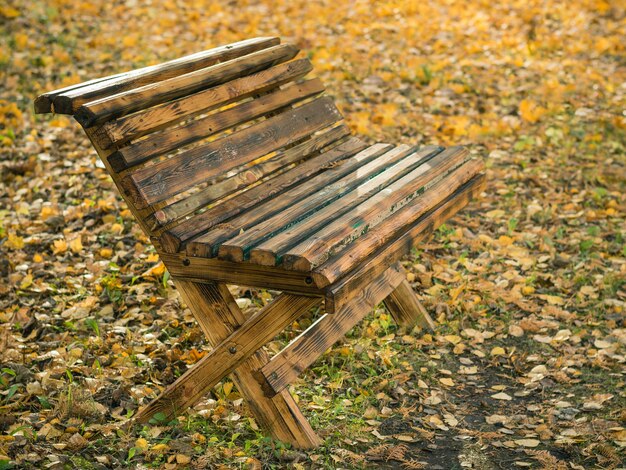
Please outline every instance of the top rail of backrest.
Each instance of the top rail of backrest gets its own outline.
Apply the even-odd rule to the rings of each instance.
[[[250,39],[192,54],[181,58],[155,65],[92,80],[42,94],[35,101],[35,113],[42,113],[74,114],[84,103],[100,99],[126,91],[186,74],[226,61],[280,44],[280,39],[275,37],[260,37]]]

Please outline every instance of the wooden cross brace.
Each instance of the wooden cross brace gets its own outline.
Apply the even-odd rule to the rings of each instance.
[[[258,423],[276,439],[299,448],[317,447],[321,442],[291,396],[287,388],[290,383],[379,303],[383,301],[396,322],[405,327],[417,326],[432,328],[434,323],[415,296],[400,265],[396,263],[342,304],[336,313],[326,313],[272,359],[262,348],[287,326],[321,302],[321,297],[282,293],[273,302],[246,319],[224,283],[176,279],[176,284],[184,301],[189,307],[213,349],[137,414],[134,421],[144,423],[160,412],[167,419],[173,418],[198,402],[212,387],[229,374],[249,406]]]

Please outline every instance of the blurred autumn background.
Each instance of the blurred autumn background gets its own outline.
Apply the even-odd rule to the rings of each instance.
[[[143,1],[9,0],[0,7],[0,468],[347,468],[614,469],[624,465],[626,446],[626,250],[625,246],[626,12],[621,0],[402,1]],[[487,192],[405,261],[410,281],[439,323],[435,334],[397,329],[382,306],[322,358],[291,390],[325,442],[321,448],[303,453],[263,438],[232,383],[225,379],[208,398],[179,420],[121,432],[115,425],[205,354],[204,339],[147,239],[141,234],[79,127],[64,116],[34,116],[32,100],[42,92],[259,35],[276,35],[299,46],[310,59],[354,131],[373,141],[416,143],[471,144],[472,152],[486,159],[489,180]],[[239,305],[254,311],[272,297],[265,290],[235,290]],[[311,321],[305,319],[270,345],[276,350]]]

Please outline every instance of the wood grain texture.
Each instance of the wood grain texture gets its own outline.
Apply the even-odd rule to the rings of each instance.
[[[127,194],[139,209],[167,199],[197,184],[208,180],[237,166],[247,163],[281,148],[334,123],[343,119],[330,98],[323,97],[292,110],[289,110],[232,134],[184,152],[150,166],[136,170],[121,181]]]
[[[476,175],[431,211],[423,215],[414,223],[408,226],[400,225],[404,228],[402,234],[397,234],[393,231],[388,231],[389,227],[385,224],[381,225],[361,239],[358,244],[353,245],[314,270],[311,274],[317,286],[323,288],[332,284],[354,269],[359,268],[364,275],[375,277],[403,256],[409,253],[412,248],[431,235],[434,230],[466,205],[475,195],[480,194],[484,185],[484,175]],[[332,287],[336,291],[343,289],[347,292],[353,291],[350,277],[345,281],[340,281]],[[373,253],[365,257],[363,252]],[[389,223],[395,223],[392,217]]]
[[[304,271],[310,271],[341,251],[390,217],[397,213],[404,207],[417,201],[433,186],[443,179],[454,187],[453,181],[445,178],[468,158],[468,151],[462,147],[450,147],[395,181],[391,182],[380,190],[342,215],[341,214],[309,237],[287,251],[283,257],[283,268]]]
[[[261,231],[261,226],[255,227],[255,231],[248,231],[224,243],[220,248],[221,255],[227,254],[233,260],[247,258],[249,253],[250,262],[265,265],[276,265],[280,263],[285,252],[289,249],[334,220],[346,213],[350,213],[361,203],[367,200],[419,165],[427,161],[442,148],[436,147],[430,147],[422,149],[414,153],[412,147],[400,146],[378,159],[381,164],[383,158],[388,159],[388,166],[382,171],[356,185],[346,192],[339,198],[333,200],[325,197],[323,203],[313,202],[314,212],[299,221],[289,221],[281,231],[281,226],[272,218],[264,223],[267,227],[265,232]],[[365,166],[356,171],[359,177],[365,177]]]
[[[71,114],[76,111],[81,104],[109,95],[116,94],[130,89],[165,80],[244,55],[279,44],[280,40],[276,38],[254,38],[193,54],[160,64],[93,80],[43,94],[35,100],[35,112],[40,113],[56,112],[55,113]]]
[[[294,293],[311,296],[323,296],[323,291],[316,287],[308,274],[282,270],[277,268],[260,267],[243,263],[234,263],[215,259],[188,257],[184,254],[169,254],[159,250],[159,256],[172,276],[178,279],[185,279],[205,282],[208,281],[278,290],[283,292]]]
[[[265,397],[259,384],[252,374],[269,362],[269,355],[261,349],[242,363],[230,376],[243,397],[260,427],[270,434],[273,438],[298,448],[312,448],[318,446],[321,442],[300,410],[289,392],[285,391],[270,398]],[[175,283],[184,301],[189,307],[211,345],[215,346],[225,339],[245,322],[245,318],[225,284],[197,283],[176,279]]]
[[[202,241],[211,245],[214,249],[219,246],[218,257],[234,261],[242,261],[252,246],[278,234],[293,225],[297,224],[318,211],[338,200],[362,185],[364,196],[379,189],[384,183],[384,179],[375,176],[413,152],[410,146],[400,146],[394,149],[373,147],[367,150],[377,156],[365,164],[359,163],[355,160],[346,162],[342,165],[323,174],[296,188],[277,197],[252,213],[245,213],[229,222],[229,228],[214,232],[202,237]],[[276,265],[275,259],[266,265]],[[369,179],[375,180],[369,185]],[[357,196],[361,192],[357,190]]]
[[[181,126],[167,129],[160,133],[152,134],[136,143],[123,147],[113,154],[109,159],[113,168],[119,171],[147,161],[155,157],[169,153],[197,141],[219,133],[232,127],[274,112],[299,101],[320,93],[325,89],[322,84],[317,78],[309,81],[289,87],[283,90],[279,90],[233,107],[227,110],[212,114],[204,118],[195,120]]]
[[[428,313],[418,300],[412,288],[405,277],[402,282],[384,300],[385,305],[397,324],[409,329],[417,325],[422,328],[429,331],[433,331],[436,325]]]
[[[223,340],[149,404],[136,415],[136,422],[147,423],[156,413],[163,413],[167,420],[172,419],[195,403],[225,376],[231,373],[243,362],[286,327],[319,302],[318,298],[281,294],[270,304],[254,314]]]
[[[368,273],[364,273],[357,269],[348,274],[335,284],[331,285],[324,289],[325,296],[324,305],[326,313],[334,314],[341,310],[347,305],[351,303],[363,290],[367,289],[372,280]],[[405,276],[405,271],[397,261],[389,266],[389,270],[394,271]],[[349,290],[345,287],[340,287],[335,290],[335,285],[344,286],[349,286]]]
[[[312,159],[308,160],[294,168],[274,178],[268,180],[219,204],[163,233],[161,241],[165,250],[169,252],[176,252],[197,236],[198,243],[190,243],[187,252],[190,256],[211,256],[198,236],[215,226],[240,213],[245,210],[257,205],[321,172],[325,173],[324,169],[328,166],[339,164],[366,147],[358,138],[352,138],[344,143]]]
[[[207,256],[215,256],[220,245],[225,241],[242,233],[252,235],[259,233],[267,233],[266,226],[276,227],[279,231],[284,225],[284,220],[296,222],[293,217],[294,212],[304,214],[308,211],[312,211],[325,202],[330,202],[339,197],[353,185],[359,183],[353,176],[349,176],[356,168],[361,167],[364,178],[372,173],[371,160],[376,160],[388,147],[379,145],[375,145],[350,158],[342,160],[339,165],[327,170],[305,182],[255,207],[253,211],[246,211],[231,219],[221,227],[211,230],[194,241],[192,245],[202,245]],[[230,261],[241,261],[241,259],[231,259],[228,252],[222,252],[220,256]],[[282,221],[277,223],[276,218]],[[366,161],[370,162],[362,165]]]
[[[326,314],[321,317],[273,358],[259,371],[266,395],[271,396],[282,391],[296,379],[298,375],[312,364],[327,350],[338,341],[379,303],[391,293],[404,278],[404,274],[391,266],[376,278],[370,280],[366,287],[358,292],[350,303],[346,304],[335,314]]]
[[[314,135],[309,139],[293,147],[278,152],[274,157],[260,162],[252,166],[242,168],[240,171],[224,179],[180,200],[168,205],[154,213],[153,221],[150,225],[157,229],[190,214],[207,205],[231,194],[241,189],[252,185],[273,174],[278,173],[282,170],[287,171],[289,165],[318,154],[320,150],[327,151],[343,143],[343,138],[349,135],[349,130],[344,124],[321,133]]]
[[[84,127],[89,127],[102,122],[188,95],[207,88],[221,84],[233,79],[256,72],[276,64],[290,60],[298,53],[298,49],[293,45],[285,44],[271,47],[185,74],[154,83],[135,88],[116,94],[84,103],[74,113],[75,119]],[[54,99],[55,110],[61,96]]]
[[[101,127],[104,141],[108,142],[104,147],[115,143],[119,145],[170,126],[176,123],[250,97],[276,88],[282,85],[305,76],[312,69],[312,65],[308,59],[299,59],[286,63],[280,64],[250,75],[234,79],[225,84],[206,89],[170,102],[155,106],[139,112],[103,123]]]

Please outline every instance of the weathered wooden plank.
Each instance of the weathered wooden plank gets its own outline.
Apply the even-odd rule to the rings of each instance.
[[[185,56],[171,61],[81,83],[43,94],[35,100],[35,113],[47,113],[51,112],[71,114],[83,103],[109,95],[116,94],[129,89],[181,75],[266,48],[279,44],[280,40],[276,38],[266,38],[261,37],[246,40]]]
[[[393,217],[360,239],[358,243],[350,246],[338,255],[314,270],[311,274],[317,287],[323,288],[334,283],[343,276],[358,267],[363,275],[374,277],[384,271],[386,267],[397,261],[421,241],[429,237],[436,228],[466,205],[476,195],[481,192],[484,184],[484,175],[477,175],[449,196],[433,210],[419,218],[415,223],[407,227],[405,225],[406,217]],[[352,275],[345,281],[341,281],[332,287],[336,298],[340,295],[339,291],[349,292],[353,290],[352,282]],[[403,231],[400,235],[397,229],[392,226],[397,222]],[[403,210],[417,210],[415,206],[409,206]],[[424,204],[425,199],[421,199],[418,204]]]
[[[392,316],[397,324],[409,329],[417,325],[426,330],[433,331],[436,325],[426,310],[418,300],[409,283],[405,278],[383,301]]]
[[[347,305],[354,301],[363,290],[367,289],[372,280],[370,276],[362,274],[360,270],[356,269],[342,278],[335,284],[329,286],[324,289],[325,294],[324,307],[327,314],[334,314],[341,310]],[[405,276],[405,272],[399,262],[390,265],[389,268]],[[339,289],[333,289],[338,284],[349,286],[349,291],[346,287]]]
[[[333,149],[305,162],[290,170],[274,178],[270,179],[187,220],[162,234],[161,242],[165,250],[169,252],[176,252],[189,241],[206,231],[243,211],[263,202],[318,173],[327,174],[329,170],[324,172],[325,167],[336,165],[345,160],[350,161],[353,154],[362,150],[366,146],[360,140],[353,138]],[[187,251],[190,256],[213,256],[205,253],[205,246],[201,242],[194,245],[190,245]],[[335,176],[335,172],[331,172],[331,176],[319,177],[316,181],[325,181]],[[359,163],[368,158],[364,155],[354,157]]]
[[[268,228],[274,228],[279,231],[291,222],[296,223],[299,217],[303,218],[317,209],[337,199],[364,180],[380,171],[411,150],[407,147],[400,147],[398,151],[393,150],[381,157],[375,159],[364,165],[360,162],[364,157],[369,158],[369,154],[380,154],[384,149],[375,146],[346,161],[338,167],[328,171],[256,207],[251,211],[247,211],[229,220],[224,226],[216,228],[208,232],[193,242],[193,246],[202,245],[205,255],[216,255],[218,249],[223,242],[242,232],[255,236],[259,233],[267,233]],[[232,261],[241,261],[241,259],[231,259],[228,252],[221,252],[220,257]]]
[[[250,252],[250,262],[264,265],[273,266],[279,264],[283,260],[283,256],[292,246],[298,248],[298,244],[311,235],[315,240],[321,231],[345,214],[353,215],[360,208],[361,204],[383,191],[387,194],[397,190],[389,187],[400,178],[406,181],[407,173],[414,174],[415,168],[430,167],[435,165],[430,161],[436,154],[442,151],[442,147],[429,146],[422,149],[413,154],[409,153],[399,161],[365,182],[325,207],[319,209],[307,218],[278,233],[277,224],[271,224],[270,229],[276,235],[260,237],[253,237],[250,230],[224,243],[220,248],[220,252],[230,253],[230,260],[243,259]]]
[[[176,381],[165,389],[161,395],[136,414],[136,422],[144,423],[157,413],[163,413],[167,419],[174,418],[179,413],[195,403],[225,376],[233,372],[241,363],[252,355],[273,337],[319,302],[319,298],[281,294],[275,301],[254,314],[237,329],[217,345]]]
[[[289,165],[317,153],[321,150],[327,151],[342,143],[342,139],[349,134],[349,130],[344,124],[324,132],[314,135],[309,139],[289,149],[278,152],[274,157],[243,169],[239,172],[217,183],[209,185],[204,189],[171,204],[154,213],[154,217],[147,221],[152,227],[164,226],[185,216],[205,206],[238,190],[256,183],[271,174],[284,170]],[[356,148],[365,147],[355,139]]]
[[[275,46],[224,62],[165,80],[135,88],[116,94],[84,103],[76,110],[74,117],[83,127],[87,127],[140,110],[182,97],[210,87],[221,84],[234,78],[253,73],[276,64],[292,59],[298,53],[298,49],[293,45],[285,44]],[[54,99],[55,110],[58,102],[63,97],[60,96]]]
[[[296,379],[299,374],[307,368],[369,313],[372,309],[392,292],[404,279],[404,273],[398,271],[397,267],[393,266],[383,271],[385,272],[369,282],[366,287],[359,291],[352,301],[334,314],[325,314],[274,357],[259,372],[258,377],[264,379],[263,388],[267,396],[273,396],[283,390]]]
[[[269,355],[261,348],[237,368],[231,376],[239,392],[245,399],[259,426],[270,433],[273,438],[292,445],[297,448],[310,448],[318,446],[321,442],[306,419],[302,414],[290,393],[286,390],[271,398],[265,397],[261,387],[252,374],[269,362]],[[246,319],[226,286],[222,284],[192,282],[176,279],[175,283],[184,301],[189,307],[211,345],[215,347],[244,323]]]
[[[455,180],[446,177],[463,163],[468,158],[469,152],[464,147],[450,147],[441,153],[383,189],[348,212],[336,218],[309,237],[287,251],[283,258],[283,268],[293,270],[310,271],[337,253],[409,204],[422,197],[433,186],[445,178],[446,184],[454,185]]]
[[[137,207],[142,208],[167,199],[215,176],[277,150],[342,119],[341,115],[329,97],[323,97],[292,110],[289,110],[232,134],[179,154],[150,166],[139,169],[122,179],[122,185]]]
[[[163,132],[151,135],[144,139],[120,149],[108,158],[114,170],[121,171],[130,167],[147,161],[157,156],[164,155],[194,142],[221,132],[236,125],[267,115],[299,101],[320,93],[324,90],[322,83],[317,78],[303,83],[294,85],[283,90],[279,90],[233,107],[227,110],[212,114],[178,127],[167,129]]]
[[[213,87],[136,113],[103,123],[101,127],[103,147],[107,148],[114,143],[119,145],[164,128],[183,120],[191,118],[199,114],[209,112],[218,108],[257,94],[263,93],[305,76],[312,69],[312,65],[308,59],[300,59],[286,63],[280,64],[250,75],[234,79],[225,84]]]
[[[173,278],[192,280],[203,282],[207,281],[278,290],[284,292],[312,296],[322,296],[324,292],[315,286],[311,277],[306,274],[293,271],[287,271],[276,268],[270,268],[242,263],[234,263],[215,259],[192,257],[188,257],[183,254],[170,254],[159,251],[159,255]]]

